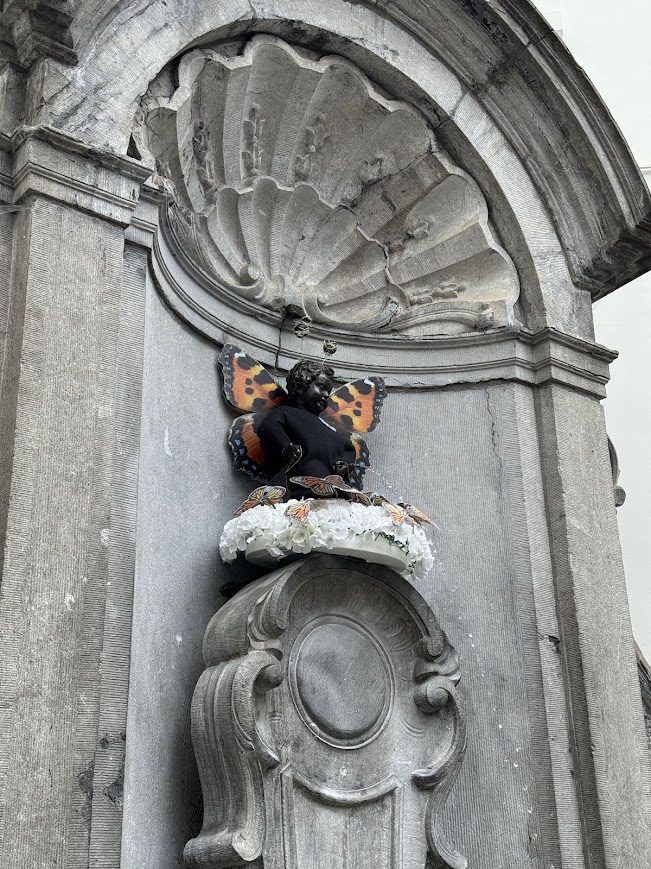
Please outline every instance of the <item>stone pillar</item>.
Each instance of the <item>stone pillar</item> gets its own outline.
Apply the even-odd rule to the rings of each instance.
[[[612,475],[602,406],[589,397],[553,383],[538,391],[537,403],[544,482],[559,629],[558,650],[562,660],[570,723],[571,770],[576,781],[586,866],[639,867],[651,856],[651,842],[639,833],[647,828],[651,806],[651,775],[641,707],[640,692],[616,517]]]
[[[142,300],[134,302],[124,236],[145,173],[127,159],[108,165],[70,140],[33,131],[14,137],[14,204],[18,207],[8,309],[10,329],[2,381],[2,540],[4,552],[0,606],[0,657],[3,666],[0,693],[0,796],[5,833],[0,849],[2,867],[88,866],[92,820],[101,835],[103,813],[115,811],[124,743],[124,723],[110,713],[126,686],[129,642],[114,645],[115,635],[130,630],[129,597],[120,581],[133,546],[133,517],[126,496],[135,479],[137,457],[130,428],[139,418],[139,368],[128,369],[142,335]],[[111,801],[110,782],[116,782]]]

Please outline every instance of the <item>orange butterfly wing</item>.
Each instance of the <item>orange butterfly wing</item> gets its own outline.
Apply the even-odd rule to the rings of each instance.
[[[230,345],[225,345],[219,361],[222,369],[223,391],[226,401],[235,409],[243,413],[267,411],[287,401],[287,394],[268,371],[258,362],[242,350]]]
[[[284,514],[304,524],[311,509],[309,500],[305,500],[297,504],[287,507]]]
[[[383,401],[387,394],[383,379],[376,377],[369,377],[351,382],[337,389],[330,395],[327,406],[322,415],[325,419],[333,422],[346,431],[361,433],[369,432],[378,424]]]
[[[353,502],[358,503],[364,506],[371,506],[372,502],[371,497],[366,493],[361,492],[357,490],[352,490],[350,493],[350,498]]]
[[[355,458],[354,463],[351,469],[350,478],[351,482],[356,486],[362,488],[364,472],[370,465],[370,452],[368,446],[365,441],[360,435],[353,432],[349,437],[355,451]]]
[[[259,414],[249,414],[236,418],[232,424],[228,436],[228,442],[233,455],[235,469],[241,469],[252,477],[267,480],[273,476],[276,470],[271,465],[256,431],[256,425],[260,418]]]
[[[239,516],[248,510],[261,505],[272,505],[281,502],[285,494],[286,488],[279,486],[261,486],[252,491],[246,499],[234,513],[235,516]]]
[[[357,491],[352,489],[339,474],[332,474],[324,478],[325,482],[330,485],[334,488],[343,491]]]
[[[395,505],[385,499],[382,504],[382,505],[390,515],[393,522],[397,525],[401,525],[409,519],[408,515],[404,509]]]
[[[403,502],[399,502],[399,506],[405,510],[409,516],[416,524],[421,525],[428,524],[434,526],[436,525],[431,518],[423,511],[409,504]]]
[[[335,491],[335,487],[325,479],[312,476],[299,476],[290,478],[290,481],[310,490],[319,495],[324,496],[334,495]]]
[[[324,478],[325,482],[331,485],[335,489],[347,493],[352,501],[368,505],[370,504],[370,499],[358,489],[351,486],[339,475],[329,475]]]

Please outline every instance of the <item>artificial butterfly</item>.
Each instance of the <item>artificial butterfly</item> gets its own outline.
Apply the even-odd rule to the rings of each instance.
[[[406,511],[409,517],[415,524],[422,525],[428,524],[436,527],[432,519],[423,511],[405,502],[399,502],[398,506]]]
[[[288,506],[285,511],[285,515],[302,523],[304,523],[306,520],[311,508],[310,499],[307,499],[295,504]]]
[[[369,491],[360,493],[367,501],[368,505],[375,506],[382,506],[386,503],[392,503],[382,495],[376,492],[371,492]]]
[[[390,515],[394,524],[399,526],[410,520],[410,518],[406,510],[385,499],[383,500],[382,506]]]
[[[261,505],[265,506],[274,505],[282,502],[287,488],[280,486],[261,486],[252,491],[246,499],[235,512],[233,516],[239,516],[248,510]]]
[[[373,506],[381,506],[389,513],[395,525],[402,525],[407,521],[412,522],[411,517],[403,505],[398,506],[379,493],[373,492],[359,493],[367,499],[367,503]]]
[[[230,427],[228,440],[234,459],[234,467],[244,471],[254,478],[269,480],[279,471],[266,454],[257,430],[265,414],[273,408],[286,403],[288,399],[287,392],[263,366],[244,351],[232,345],[225,345],[220,360],[223,377],[223,391],[227,403],[241,414]],[[381,406],[387,393],[382,378],[369,377],[353,381],[333,391],[320,417],[325,423],[347,432],[355,452],[355,460],[351,470],[351,482],[361,488],[364,471],[370,466],[370,455],[368,447],[361,435],[373,429],[379,421]]]
[[[324,497],[329,497],[337,494],[335,487],[330,484],[327,479],[313,476],[297,476],[289,478],[291,482],[310,490],[315,494]]]
[[[350,492],[359,492],[347,484],[340,475],[329,475],[324,478],[309,476],[298,476],[290,478],[290,481],[310,490],[316,494],[323,497],[329,497],[336,495],[337,491]]]

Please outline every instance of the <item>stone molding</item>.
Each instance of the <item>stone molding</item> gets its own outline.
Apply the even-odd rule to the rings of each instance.
[[[197,270],[190,276],[173,253],[164,230],[159,227],[159,194],[146,187],[126,237],[151,249],[150,262],[156,286],[169,307],[191,327],[216,344],[243,343],[264,364],[286,371],[300,358],[322,359],[322,340],[333,339],[339,344],[335,361],[341,377],[356,377],[368,369],[368,353],[374,353],[374,371],[384,377],[388,385],[408,389],[427,388],[479,383],[492,380],[514,380],[536,386],[555,381],[601,398],[605,397],[605,385],[609,379],[609,365],[619,354],[600,345],[567,335],[555,329],[546,329],[534,332],[518,326],[449,336],[414,337],[387,333],[364,333],[313,324],[309,334],[297,336],[292,328],[296,321],[286,321],[278,314],[244,300],[235,295],[215,297],[213,284]]]
[[[640,684],[646,734],[650,753],[651,751],[651,669],[639,648],[636,647],[638,673]]]
[[[386,568],[336,556],[310,556],[252,583],[219,610],[206,629],[203,651],[206,668],[197,685],[192,704],[193,739],[204,795],[204,823],[201,833],[185,847],[185,860],[190,866],[214,869],[245,864],[270,865],[303,866],[305,854],[317,845],[319,822],[332,825],[329,847],[337,849],[339,824],[359,826],[355,845],[360,867],[375,865],[374,832],[363,827],[367,805],[386,848],[380,863],[393,869],[426,864],[426,857],[442,869],[465,869],[467,862],[444,837],[438,816],[460,766],[465,748],[465,710],[457,684],[460,678],[457,656],[428,606],[408,582]],[[342,666],[348,674],[348,690],[335,701],[342,684],[337,675]],[[355,667],[356,655],[364,657],[364,668]]]
[[[374,368],[390,386],[407,389],[436,388],[498,380],[516,380],[536,387],[552,380],[603,399],[608,378],[608,366],[618,355],[601,346],[548,328],[536,332],[517,326],[446,336],[419,337],[378,332],[366,333],[314,324],[309,335],[300,337],[292,331],[293,321],[226,290],[217,298],[213,281],[186,260],[181,264],[161,218],[167,199],[165,190],[145,182],[151,171],[137,160],[98,149],[49,128],[23,126],[12,137],[0,136],[0,191],[11,209],[27,208],[30,195],[43,195],[125,227],[126,240],[148,249],[153,280],[167,305],[184,321],[204,337],[220,345],[228,341],[245,345],[265,364],[287,371],[301,356],[322,359],[322,340],[333,339],[338,343],[336,366],[342,377],[354,377],[368,370],[368,352],[375,352]]]
[[[3,136],[0,142],[0,158],[3,151],[13,157],[10,176],[0,160],[0,187],[14,206],[20,206],[33,194],[56,200],[124,226],[128,225],[136,207],[142,182],[150,175],[150,170],[135,160],[93,147],[53,129],[41,127],[19,127],[11,137]]]
[[[4,0],[2,7],[2,26],[4,30],[3,48],[6,59],[16,62],[25,67],[29,67],[41,58],[48,57],[67,65],[75,65],[77,60],[70,29],[74,17],[73,4],[68,0]]]
[[[429,2],[365,0],[352,6],[333,2],[326,6],[294,0],[234,0],[213,6],[193,0],[179,0],[175,17],[164,0],[137,0],[130,8],[130,20],[121,17],[122,5],[111,0],[104,10],[99,34],[95,17],[82,8],[75,17],[80,62],[74,76],[61,73],[54,98],[46,101],[31,120],[58,126],[96,143],[107,143],[126,152],[134,113],[154,74],[189,47],[207,39],[233,39],[265,30],[302,40],[303,45],[346,55],[399,98],[405,96],[426,113],[446,149],[488,189],[492,187],[511,204],[522,227],[532,218],[540,231],[549,212],[574,283],[599,297],[649,268],[651,199],[629,150],[593,86],[551,28],[528,0],[481,0],[466,5],[452,0]],[[147,42],[149,34],[159,47],[160,57],[144,59],[130,48]],[[538,208],[529,194],[529,185],[545,206]],[[106,73],[120,66],[120,75]]]

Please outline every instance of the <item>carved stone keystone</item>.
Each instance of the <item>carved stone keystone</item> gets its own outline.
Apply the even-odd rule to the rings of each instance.
[[[387,568],[327,555],[307,558],[276,571],[244,588],[213,617],[204,637],[205,670],[196,687],[192,709],[193,740],[204,794],[204,822],[200,834],[185,845],[186,864],[207,869],[251,865],[260,869],[426,869],[465,869],[466,861],[446,839],[439,825],[439,812],[460,765],[465,747],[465,718],[459,690],[458,659],[431,610],[409,582]]]

